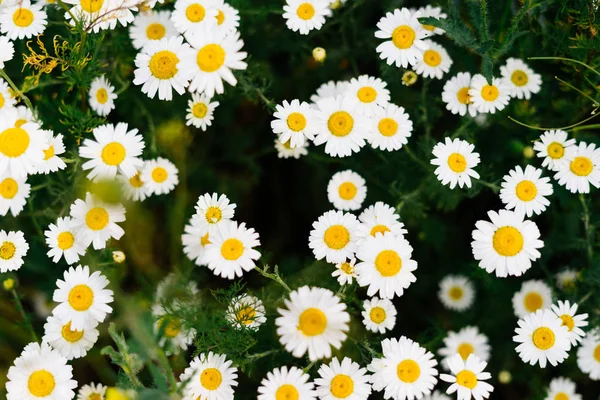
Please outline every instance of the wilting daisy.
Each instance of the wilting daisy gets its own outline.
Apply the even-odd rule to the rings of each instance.
[[[434,7],[430,5],[426,5],[425,7],[421,7],[417,10],[421,15],[421,17],[433,17],[439,19],[443,19],[447,18],[447,14],[443,13],[440,7]],[[430,25],[422,24],[422,27],[433,34],[438,35],[445,33],[443,29],[435,27]]]
[[[217,15],[216,17],[218,28],[228,32],[237,30],[239,26],[239,21],[240,19],[238,10],[228,4],[223,0],[218,0],[214,6],[217,11]]]
[[[389,102],[385,107],[378,107],[374,109],[374,114],[371,120],[371,133],[367,139],[373,148],[390,151],[398,150],[408,142],[408,137],[412,135],[413,124],[403,107],[399,107]]]
[[[367,189],[365,180],[355,172],[351,170],[346,170],[334,174],[330,180],[327,187],[328,199],[331,204],[337,209],[347,211],[360,209],[366,197]]]
[[[309,242],[309,246],[312,250],[317,260],[325,258],[327,262],[332,263],[344,262],[345,260],[353,257],[357,249],[356,236],[356,229],[359,222],[354,215],[349,213],[344,213],[340,211],[329,211],[320,216],[317,221],[312,224],[313,228],[310,233]]]
[[[254,296],[246,294],[233,298],[226,312],[226,318],[233,327],[237,329],[245,329],[258,330],[259,326],[266,322],[265,309],[261,300]]]
[[[115,89],[105,77],[106,76],[101,76],[94,79],[91,83],[90,89],[88,94],[90,106],[92,110],[101,116],[105,116],[109,114],[111,110],[115,108],[114,102],[117,98],[117,94],[115,93]]]
[[[448,369],[451,371],[451,375],[445,374],[440,374],[440,379],[451,384],[447,391],[448,395],[457,392],[457,400],[469,400],[473,397],[476,400],[487,399],[494,388],[489,384],[483,381],[491,378],[491,374],[483,371],[487,367],[487,363],[481,360],[474,354],[469,355],[466,360],[459,354],[457,354],[447,360]]]
[[[133,11],[138,11],[137,5],[139,4],[138,0],[102,0],[107,2],[107,11],[102,16],[102,25],[101,29],[109,29],[111,30],[116,29],[118,24],[124,27],[133,22],[135,18]]]
[[[351,106],[358,112],[368,117],[372,116],[378,106],[386,106],[390,100],[390,93],[388,89],[386,89],[387,83],[380,79],[366,75],[362,75],[357,78],[352,78],[348,85],[345,95],[350,101]]]
[[[178,318],[167,314],[164,308],[160,304],[155,304],[152,308],[152,313],[155,320],[154,327],[155,334],[159,335],[159,346],[165,349],[165,353],[168,355],[178,354],[182,350],[186,351],[192,343],[196,333],[195,329],[187,326]]]
[[[368,286],[367,296],[373,296],[378,293],[383,298],[391,299],[395,296],[402,296],[406,288],[417,280],[413,273],[417,268],[417,262],[411,259],[412,248],[406,239],[396,236],[390,232],[385,233],[374,236],[369,236],[360,244],[356,256],[361,262],[356,265],[357,281],[360,286]]]
[[[552,379],[550,383],[547,395],[544,400],[582,400],[582,396],[576,393],[576,385],[573,381],[568,378],[560,377]]]
[[[12,60],[14,55],[14,46],[11,40],[4,36],[0,36],[0,69],[4,68],[6,62]],[[0,82],[4,82],[1,79]],[[0,109],[2,109],[2,106],[0,106]]]
[[[378,202],[366,208],[358,217],[360,223],[357,228],[356,232],[359,242],[370,236],[375,237],[377,233],[381,233],[390,232],[394,235],[400,237],[407,233],[403,223],[399,221],[400,217],[396,212],[396,209],[382,202]]]
[[[36,36],[44,32],[47,24],[47,13],[42,9],[42,5],[38,3],[33,4],[28,0],[23,0],[3,8],[0,14],[0,31],[10,40],[29,38]]]
[[[141,91],[153,99],[157,92],[159,100],[172,100],[172,88],[178,93],[183,94],[188,86],[192,76],[192,71],[188,68],[184,68],[183,61],[192,54],[192,50],[188,44],[183,42],[183,38],[180,35],[175,37],[165,38],[147,43],[137,55],[135,59],[136,70],[134,72],[134,78],[133,83],[136,85],[143,85]]]
[[[70,213],[73,219],[75,228],[79,229],[78,233],[81,237],[82,241],[86,247],[92,244],[95,250],[106,248],[106,242],[111,238],[118,240],[122,237],[125,232],[117,223],[125,221],[125,208],[120,204],[113,204],[105,203],[87,192],[85,200],[78,199],[70,206]]]
[[[600,380],[600,334],[596,331],[592,331],[584,338],[577,352],[577,365],[582,372],[588,374],[591,380]]]
[[[391,300],[387,299],[379,299],[378,297],[374,297],[369,300],[366,300],[363,304],[364,311],[362,311],[363,323],[367,330],[378,333],[385,333],[386,330],[392,330],[396,322],[396,318],[397,312]]]
[[[16,217],[23,209],[26,203],[26,199],[30,197],[30,185],[26,183],[26,178],[16,179],[5,173],[0,174],[0,216],[5,216],[10,211],[13,217]]]
[[[308,34],[311,30],[315,29],[319,30],[325,22],[325,17],[328,12],[328,5],[326,2],[318,0],[286,0],[286,4],[283,8],[284,12],[282,17],[286,20],[286,24],[289,29],[304,35]]]
[[[438,354],[443,357],[442,366],[448,371],[448,362],[458,353],[463,361],[467,361],[468,357],[472,354],[476,355],[482,362],[488,362],[490,355],[490,348],[487,336],[479,332],[479,328],[472,326],[467,326],[457,332],[449,331],[447,336],[443,339],[444,347],[439,349]]]
[[[278,158],[283,158],[285,159],[290,158],[299,159],[300,157],[308,154],[308,141],[302,145],[292,148],[290,142],[291,141],[283,142],[278,138],[273,141],[278,154]]]
[[[16,102],[15,98],[11,95],[10,86],[4,80],[0,78],[0,111],[5,110],[11,108],[15,106]],[[0,37],[0,55],[2,50],[2,39],[6,39],[4,37]],[[0,69],[3,68],[0,61]]]
[[[572,156],[576,151],[575,139],[568,139],[568,135],[567,132],[560,130],[549,130],[551,131],[546,131],[540,136],[539,140],[534,143],[533,147],[537,154],[537,158],[543,158],[542,165],[552,171],[558,171],[564,168],[562,167],[568,168],[573,158]]]
[[[128,178],[121,174],[118,175],[118,179],[120,180],[122,189],[124,196],[127,200],[138,201],[142,201],[146,199],[150,194],[147,186],[143,180],[141,176],[143,167],[137,170],[136,174],[129,178]]]
[[[23,258],[27,253],[29,249],[29,245],[25,240],[23,233],[20,231],[8,231],[0,230],[0,272],[3,273],[10,271],[18,270],[24,263]]]
[[[542,170],[529,165],[524,170],[518,165],[506,175],[501,185],[500,198],[508,210],[514,209],[516,213],[526,214],[530,218],[534,213],[540,215],[550,203],[545,196],[550,196],[553,192],[552,184],[550,182],[550,178],[545,177],[541,177]]]
[[[453,114],[458,114],[462,116],[466,115],[468,111],[470,116],[474,117],[478,113],[472,101],[469,92],[471,85],[471,74],[467,72],[460,72],[455,76],[446,81],[443,88],[442,96],[442,100],[446,105],[446,109],[450,111]]]
[[[333,277],[337,277],[337,280],[340,285],[352,284],[353,280],[357,278],[357,276],[354,268],[355,266],[356,260],[354,257],[346,261],[335,264],[335,271],[330,275]]]
[[[489,211],[488,216],[492,222],[479,220],[476,224],[476,228],[472,233],[473,240],[471,244],[474,258],[479,261],[479,266],[489,273],[495,272],[497,277],[520,276],[531,267],[531,262],[537,260],[541,255],[538,249],[545,245],[540,239],[540,233],[536,224],[528,220],[524,220],[524,216],[511,211],[501,210],[499,212]]]
[[[220,223],[233,218],[236,204],[230,202],[227,196],[223,194],[219,195],[215,193],[211,194],[207,193],[200,196],[195,207],[196,213],[199,217],[198,221],[199,227],[212,232],[220,225]]]
[[[142,181],[147,189],[148,193],[156,195],[166,194],[172,191],[179,182],[178,177],[178,169],[172,162],[167,159],[160,157],[145,162],[140,175]]]
[[[206,265],[205,259],[206,247],[210,242],[209,238],[208,227],[200,221],[203,217],[196,215],[190,219],[190,221],[184,228],[184,233],[182,236],[183,251],[189,259],[199,266]]]
[[[372,387],[376,392],[384,391],[384,398],[389,399],[401,400],[418,398],[430,394],[436,383],[438,372],[436,368],[437,362],[432,353],[405,336],[401,336],[400,339],[385,339],[381,342],[382,352],[382,358],[374,358],[367,368],[373,374],[371,377]]]
[[[352,400],[366,400],[371,393],[371,387],[369,381],[369,376],[365,368],[361,368],[359,364],[346,356],[341,362],[337,358],[333,358],[329,364],[322,364],[318,370],[319,378],[315,378],[316,393],[319,398],[325,400],[345,399]]]
[[[107,387],[101,384],[90,383],[82,386],[79,390],[76,400],[105,400],[105,396],[107,391]]]
[[[87,246],[84,245],[71,217],[59,217],[55,224],[50,224],[44,234],[46,238],[45,240],[50,249],[47,253],[48,257],[51,257],[53,262],[56,263],[64,256],[65,260],[69,265],[79,261],[80,257],[85,254]]]
[[[480,162],[479,153],[473,152],[475,146],[466,141],[456,138],[452,140],[446,136],[444,144],[441,142],[435,145],[432,152],[435,158],[431,160],[431,164],[438,166],[434,172],[440,182],[444,185],[449,185],[452,190],[458,184],[461,188],[464,186],[471,188],[471,177],[478,179],[480,174],[473,170]]]
[[[559,168],[554,177],[560,184],[573,193],[590,193],[590,185],[600,188],[600,148],[596,148],[595,144],[592,143],[588,145],[584,142],[579,142],[575,147],[572,153],[566,155],[565,160],[568,166],[564,165]]]
[[[237,368],[232,366],[232,361],[226,359],[226,355],[217,354],[210,352],[208,354],[202,353],[191,361],[190,365],[180,376],[180,382],[188,382],[183,391],[185,398],[194,399],[200,398],[211,399],[231,399],[234,395],[234,387],[238,385],[237,378]]]
[[[149,42],[177,36],[178,33],[171,20],[171,12],[167,10],[163,10],[159,11],[151,11],[147,13],[138,13],[129,29],[129,35],[132,41],[133,47],[139,50],[141,49]]]
[[[271,123],[271,128],[276,135],[278,135],[278,140],[285,142],[289,141],[292,148],[304,145],[308,139],[313,140],[316,133],[316,121],[314,111],[308,103],[295,99],[290,103],[284,100],[282,105],[276,105],[276,110],[273,115],[274,119]]]
[[[310,99],[314,106],[319,101],[326,98],[333,97],[344,96],[346,93],[349,85],[349,81],[328,81],[328,82],[321,84],[319,88],[317,89],[315,94],[311,95]]]
[[[470,100],[477,111],[481,113],[490,113],[494,114],[497,110],[501,112],[509,102],[510,98],[510,89],[507,87],[502,79],[496,78],[492,78],[492,84],[490,85],[484,76],[480,74],[475,74],[472,78],[471,83],[471,87],[468,93],[470,97]]]
[[[556,274],[557,286],[562,290],[567,290],[571,289],[575,287],[578,276],[578,272],[573,269],[568,268]]]
[[[311,400],[316,399],[316,395],[313,389],[313,384],[310,380],[310,376],[303,372],[301,368],[284,366],[267,373],[267,377],[262,380],[258,390],[257,400],[271,400],[286,399]]]
[[[308,352],[309,360],[314,361],[323,358],[330,358],[332,353],[331,347],[339,349],[346,338],[349,327],[350,316],[346,310],[346,306],[334,293],[327,289],[304,286],[291,292],[289,300],[283,300],[287,309],[278,308],[279,317],[275,321],[279,340],[286,350],[296,357],[301,357]]]
[[[77,382],[72,379],[72,366],[67,364],[67,359],[51,348],[49,344],[43,342],[39,344],[34,342],[26,346],[19,357],[15,359],[14,365],[9,368],[7,376],[6,388],[7,400],[37,400],[41,398],[54,399],[73,399],[75,395],[74,390],[77,386]]]
[[[422,16],[420,13],[411,13],[406,7],[400,10],[396,8],[393,12],[388,12],[377,24],[378,31],[375,32],[375,37],[386,40],[376,48],[377,53],[380,53],[380,58],[386,61],[388,65],[394,64],[398,67],[407,68],[409,65],[414,66],[419,58],[421,58],[424,51],[429,47],[423,39],[431,34],[418,22],[418,18]]]
[[[203,26],[207,25],[211,26],[216,25],[215,19],[217,16],[218,12],[214,7],[216,1],[210,0],[177,0],[175,3],[175,7],[171,17],[172,22],[179,33],[184,34],[198,34]]]
[[[472,304],[475,297],[475,289],[472,281],[465,276],[459,275],[449,275],[444,277],[440,283],[440,288],[438,294],[438,296],[444,306],[449,309],[457,311],[463,311],[471,307]]]
[[[552,303],[552,292],[550,287],[541,280],[530,280],[523,283],[520,290],[514,294],[512,300],[514,312],[517,317],[522,318],[541,309],[549,309]]]
[[[211,102],[211,99],[204,94],[192,93],[192,99],[188,101],[188,106],[186,118],[186,125],[192,125],[197,128],[201,128],[205,132],[207,127],[212,125],[214,111],[219,104],[217,101]]]
[[[521,99],[530,99],[531,95],[540,92],[542,80],[540,75],[536,73],[525,63],[520,59],[508,58],[505,65],[500,67],[500,71],[505,84],[509,88],[511,96]]]
[[[575,303],[572,304],[568,301],[558,301],[558,303],[551,306],[552,311],[562,320],[563,324],[568,327],[569,332],[569,336],[572,346],[576,346],[578,342],[582,341],[586,334],[581,328],[588,325],[588,320],[587,322],[588,315],[587,313],[581,314],[576,314],[579,305]]]
[[[51,172],[55,172],[66,168],[66,163],[58,156],[65,153],[65,147],[63,141],[63,135],[61,134],[54,136],[52,131],[46,130],[41,130],[45,138],[47,146],[43,151],[44,153],[44,158],[38,165],[38,172],[40,173],[47,174]]]
[[[99,333],[96,328],[97,322],[92,320],[90,325],[85,326],[83,330],[72,330],[70,321],[66,324],[51,315],[44,326],[45,334],[41,340],[48,343],[64,357],[68,360],[84,357],[87,353],[94,345],[98,339]]]
[[[445,48],[431,40],[424,40],[424,42],[428,48],[428,49],[424,51],[422,55],[418,57],[414,65],[414,69],[416,73],[426,78],[434,78],[441,79],[449,70],[453,62]]]

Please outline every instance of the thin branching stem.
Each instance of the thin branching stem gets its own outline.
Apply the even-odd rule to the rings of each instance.
[[[23,307],[20,297],[14,288],[11,291],[15,304],[17,310],[21,315],[30,334],[33,341],[38,343],[38,338],[36,333],[30,320]]]
[[[600,115],[600,113],[597,113],[598,109],[599,108],[595,108],[592,112],[591,116],[583,120],[571,125],[562,127],[538,127],[527,124],[517,120],[509,115],[508,119],[520,125],[531,129],[538,130],[544,130],[542,131],[551,130],[566,130],[574,128],[583,124]]]
[[[27,96],[20,90],[6,73],[4,69],[0,69],[0,77],[4,78],[9,84],[14,92],[16,96],[20,97],[31,111],[34,112],[33,106],[31,102]]]
[[[276,282],[282,286],[287,292],[292,292],[292,291],[289,286],[285,283],[279,274],[278,267],[276,265],[273,273],[268,272],[269,267],[265,265],[262,269],[261,267],[255,266],[255,270],[261,274],[263,276]]]
[[[587,258],[589,263],[591,263],[593,256],[594,232],[594,228],[590,221],[590,213],[585,196],[581,193],[579,197],[582,207],[582,219],[584,226],[584,232],[586,244]]]
[[[596,74],[600,76],[600,72],[595,69],[587,64],[583,62],[574,59],[562,57],[558,57],[548,56],[546,57],[528,57],[529,60],[554,60],[565,61],[575,63],[583,66],[594,72]]]

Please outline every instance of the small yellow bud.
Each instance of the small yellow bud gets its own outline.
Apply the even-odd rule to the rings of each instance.
[[[417,74],[413,71],[405,71],[402,77],[402,84],[405,86],[411,86],[416,83],[418,78]]]
[[[342,4],[342,1],[340,0],[336,0],[330,4],[330,9],[334,10],[339,8]]]
[[[129,390],[124,390],[114,387],[109,387],[106,392],[106,400],[132,400],[135,398],[135,394],[133,391]]]
[[[3,288],[7,291],[12,291],[15,285],[15,280],[11,278],[10,278],[3,280]]]
[[[510,372],[506,370],[503,370],[499,372],[498,377],[498,381],[503,384],[509,384],[512,380],[512,376]]]
[[[313,48],[312,55],[316,62],[322,63],[326,58],[326,51],[324,48],[320,47]]]
[[[126,260],[126,256],[124,252],[120,251],[113,251],[112,253],[113,259],[115,262],[119,264],[124,262]]]
[[[533,148],[530,146],[525,146],[523,149],[523,154],[524,158],[529,159],[533,158],[535,154]]]

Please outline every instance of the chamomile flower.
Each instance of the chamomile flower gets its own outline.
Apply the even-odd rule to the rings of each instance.
[[[346,95],[350,101],[351,107],[354,107],[357,112],[369,117],[373,116],[377,107],[379,106],[384,107],[390,102],[390,93],[388,89],[386,89],[387,83],[380,79],[366,75],[362,75],[357,78],[352,78],[348,85]]]
[[[196,213],[199,217],[198,222],[200,228],[205,229],[211,233],[216,230],[222,222],[233,219],[234,215],[236,204],[230,202],[227,196],[223,194],[219,195],[215,193],[211,194],[207,193],[200,196],[195,207]]]
[[[582,400],[582,396],[576,393],[576,385],[573,381],[568,378],[560,377],[552,379],[550,383],[547,395],[544,400]]]
[[[75,227],[81,237],[82,242],[86,247],[92,244],[95,250],[106,248],[106,242],[111,238],[118,240],[123,236],[124,230],[117,223],[125,221],[125,208],[120,204],[113,204],[105,203],[87,192],[85,200],[78,199],[70,206],[70,213],[73,219]]]
[[[111,110],[115,108],[114,102],[117,98],[117,94],[115,93],[115,89],[105,77],[106,76],[101,76],[94,79],[91,83],[90,89],[88,94],[89,98],[89,103],[92,110],[101,116],[105,116],[109,114]]]
[[[215,231],[210,233],[210,242],[206,247],[206,262],[209,269],[217,276],[229,279],[234,279],[255,268],[256,262],[262,254],[254,248],[260,245],[259,234],[252,228],[246,228],[245,223],[238,224],[236,221],[228,221],[219,225]]]
[[[273,115],[275,119],[271,123],[271,128],[281,142],[289,142],[292,148],[304,145],[308,139],[313,140],[316,133],[316,121],[314,111],[308,103],[295,99],[290,103],[284,100],[282,105],[276,105],[276,110]]]
[[[208,227],[200,221],[203,217],[195,215],[184,228],[184,233],[182,236],[183,251],[189,259],[199,266],[206,265],[205,259],[206,247],[210,242],[209,238]]]
[[[333,277],[337,277],[337,280],[340,285],[352,284],[353,280],[357,278],[357,276],[354,268],[355,266],[356,260],[353,256],[351,259],[335,264],[335,271],[330,275]]]
[[[267,373],[267,377],[262,380],[258,390],[257,400],[272,400],[287,399],[310,400],[316,399],[316,395],[313,389],[313,384],[310,380],[310,376],[302,371],[303,370],[294,366],[290,367],[284,366]]]
[[[187,307],[199,298],[199,290],[196,282],[188,279],[186,277],[172,272],[159,282],[157,286],[155,296],[156,302],[173,308]]]
[[[434,367],[438,366],[433,354],[418,344],[404,336],[399,338],[385,339],[381,342],[382,358],[374,358],[367,368],[372,373],[371,380],[373,391],[384,391],[384,398],[389,399],[400,400],[420,398],[431,393],[437,381],[438,370]]]
[[[588,315],[587,313],[581,314],[577,314],[578,304],[574,303],[572,304],[568,301],[558,301],[558,303],[551,306],[552,311],[562,320],[563,324],[568,327],[569,332],[569,336],[572,346],[576,346],[585,337],[586,333],[581,328],[588,325],[588,320],[587,322]]]
[[[518,326],[515,330],[516,335],[512,337],[514,342],[519,343],[516,349],[521,359],[526,363],[533,365],[539,363],[540,368],[545,368],[548,361],[553,367],[564,361],[568,356],[568,352],[571,347],[568,328],[562,324],[562,320],[555,315],[550,309],[542,309],[528,315],[518,321]]]
[[[55,264],[64,256],[66,262],[70,265],[78,261],[86,252],[86,247],[83,242],[71,217],[59,217],[55,224],[50,224],[44,234],[46,238],[45,240],[50,249],[47,254]]]
[[[175,7],[171,17],[172,22],[178,32],[182,34],[195,34],[199,32],[202,26],[207,25],[216,24],[215,18],[217,17],[218,12],[214,7],[216,3],[214,0],[177,0],[175,3]]]
[[[556,274],[557,287],[562,290],[567,290],[571,289],[575,287],[578,276],[578,272],[573,269],[568,268]]]
[[[573,193],[590,193],[590,185],[600,188],[600,149],[596,148],[595,144],[587,144],[584,142],[579,142],[572,153],[565,157],[568,166],[562,165],[554,177],[560,185],[564,186]]]
[[[594,331],[589,333],[583,340],[577,352],[577,365],[582,372],[588,374],[591,380],[600,380],[600,334],[596,331]]]
[[[90,325],[86,326],[81,330],[72,330],[70,321],[65,324],[55,317],[49,316],[44,327],[44,334],[42,341],[48,343],[64,357],[68,360],[84,357],[87,353],[94,345],[98,339],[99,333],[96,327],[98,322],[92,321]]]
[[[399,107],[389,102],[385,107],[379,107],[375,108],[373,117],[371,119],[371,133],[367,139],[373,148],[390,151],[398,150],[408,142],[408,137],[412,136],[413,124],[403,107]]]
[[[212,125],[214,111],[219,104],[217,101],[211,102],[211,99],[204,94],[192,93],[192,99],[188,101],[188,106],[186,118],[186,126],[192,125],[197,128],[201,128],[205,132],[207,127]]]
[[[15,98],[12,96],[10,87],[4,80],[0,78],[0,111],[15,107],[16,102]],[[0,54],[2,54],[2,40],[5,37],[0,37]],[[0,69],[4,68],[3,67],[1,61],[0,63]]]
[[[476,110],[480,113],[493,113],[503,110],[509,102],[510,98],[510,90],[506,85],[502,79],[496,78],[492,78],[492,84],[490,85],[484,76],[480,74],[475,74],[472,78],[469,92],[470,100]]]
[[[7,376],[6,389],[7,400],[37,400],[41,398],[52,399],[73,399],[75,395],[74,390],[77,386],[77,382],[72,379],[72,366],[67,364],[67,359],[45,342],[39,344],[34,342],[26,346],[19,357],[15,359],[14,365],[9,368]]]
[[[291,147],[290,141],[283,142],[278,138],[273,141],[278,154],[278,158],[283,158],[285,159],[290,158],[299,159],[300,157],[308,154],[308,142],[296,147]]]
[[[36,3],[32,4],[29,0],[24,0],[12,5],[8,6],[1,11],[0,16],[0,31],[10,40],[29,38],[36,36],[44,32],[47,24],[47,14],[42,8],[42,4]]]
[[[6,216],[10,210],[12,217],[16,217],[23,209],[30,194],[30,185],[26,183],[26,178],[16,179],[6,173],[2,173],[0,176],[0,216]]]
[[[217,11],[216,17],[218,28],[228,32],[236,31],[239,26],[239,11],[227,3],[223,0],[218,0],[214,6]]]
[[[540,232],[535,222],[524,220],[524,216],[511,211],[501,210],[499,212],[489,211],[488,216],[492,222],[478,221],[472,235],[473,240],[471,244],[474,258],[479,261],[479,266],[489,273],[495,272],[497,277],[520,276],[531,268],[531,263],[541,256],[539,249],[545,245],[540,239]]]
[[[477,110],[472,101],[469,92],[471,85],[471,74],[468,72],[460,72],[455,76],[446,81],[443,88],[442,96],[442,100],[446,105],[446,109],[450,111],[453,114],[458,114],[462,116],[466,115],[467,111],[471,117],[475,117],[477,114]]]
[[[12,60],[14,55],[14,46],[11,40],[4,36],[0,36],[0,69],[4,69],[6,62]],[[0,109],[2,108],[0,105]]]
[[[424,40],[431,33],[422,27],[418,20],[422,15],[418,12],[412,13],[406,8],[401,8],[387,13],[377,24],[378,29],[375,33],[375,37],[386,40],[376,48],[377,53],[380,53],[380,58],[386,61],[388,65],[394,64],[398,67],[406,68],[415,65],[418,59],[422,57],[424,51],[428,49],[428,45]]]
[[[88,0],[65,0],[65,3],[73,5],[68,12],[65,13],[65,17],[73,27],[79,22],[85,30],[90,30],[96,33],[103,29],[108,29],[109,25],[104,17],[108,15],[109,8],[112,8],[113,2],[109,0],[98,0],[94,1]]]
[[[335,98],[331,97],[320,100],[317,104],[318,109],[317,114],[317,134],[313,142],[317,145],[325,144],[325,152],[332,157],[344,157],[349,156],[354,152],[358,152],[365,145],[365,141],[369,136],[370,131],[368,119],[363,114],[358,112],[352,101],[346,96],[343,97],[339,96]]]
[[[165,353],[168,355],[179,354],[181,350],[187,350],[192,343],[196,332],[194,328],[188,327],[178,318],[170,315],[166,315],[166,312],[160,304],[155,304],[152,308],[152,313],[155,320],[154,327],[154,332],[159,335],[159,346],[165,349]]]
[[[402,296],[406,288],[417,280],[413,273],[417,268],[417,262],[411,259],[412,248],[406,239],[396,236],[389,231],[374,237],[369,236],[360,244],[356,256],[361,262],[356,265],[357,281],[360,286],[368,286],[367,296],[373,296],[378,293],[380,297],[390,299],[396,296]]]
[[[550,178],[545,177],[541,177],[542,170],[529,165],[524,170],[518,165],[506,175],[501,185],[500,198],[508,210],[514,209],[516,213],[526,214],[530,218],[534,213],[538,215],[542,213],[550,203],[546,196],[550,196],[553,192],[552,184],[550,182]]]
[[[261,300],[254,296],[246,294],[243,294],[232,299],[231,303],[228,308],[226,314],[227,321],[236,329],[240,330],[245,329],[258,330],[261,325],[266,322],[265,309]]]
[[[109,289],[105,289],[109,282],[107,278],[97,270],[90,275],[89,266],[81,266],[73,267],[64,272],[64,280],[57,280],[57,288],[54,292],[53,297],[54,302],[61,303],[53,309],[53,315],[59,319],[63,324],[71,322],[71,330],[83,330],[91,325],[98,322],[103,322],[107,315],[111,313],[112,309],[108,304],[113,301],[113,291]]]
[[[76,400],[105,400],[106,390],[107,392],[107,387],[101,384],[90,383],[82,386],[78,392]]]
[[[378,202],[366,208],[358,217],[360,223],[357,228],[356,233],[359,243],[369,236],[375,237],[377,233],[381,233],[390,232],[394,235],[400,237],[407,233],[403,223],[399,221],[400,217],[396,212],[396,209],[382,202]]]
[[[331,347],[339,349],[346,338],[349,327],[350,316],[346,310],[346,306],[334,293],[327,289],[304,286],[291,292],[289,300],[284,300],[286,308],[278,308],[279,317],[275,321],[280,343],[295,357],[301,357],[308,352],[308,357],[312,361],[324,358],[330,358],[332,353]]]
[[[333,97],[344,96],[348,89],[349,81],[328,81],[328,82],[321,84],[319,88],[317,89],[315,94],[311,95],[310,99],[314,106],[321,100],[326,98]]]
[[[439,349],[438,354],[443,357],[442,366],[448,371],[448,362],[458,353],[463,361],[467,361],[468,357],[472,354],[476,355],[482,362],[488,362],[490,355],[490,348],[487,336],[479,332],[479,328],[472,326],[467,326],[456,332],[450,331],[443,341],[445,346]]]
[[[448,395],[457,392],[457,400],[469,400],[472,398],[479,400],[487,399],[493,390],[493,386],[483,381],[491,378],[491,374],[483,371],[488,364],[474,354],[469,355],[466,360],[459,354],[457,354],[447,360],[447,365],[452,375],[444,374],[440,374],[440,379],[451,384],[447,391]]]
[[[128,130],[128,123],[118,123],[117,125],[107,124],[99,126],[93,130],[94,139],[85,139],[79,149],[79,154],[82,158],[89,159],[82,166],[82,170],[92,170],[87,174],[88,179],[96,181],[104,179],[114,179],[119,171],[128,178],[136,174],[138,169],[143,165],[143,161],[140,157],[145,146],[142,135],[139,134],[137,129]]]
[[[550,287],[541,280],[530,280],[523,283],[520,290],[513,295],[512,302],[515,314],[518,318],[522,318],[541,309],[549,309],[552,303],[552,292]]]
[[[421,7],[417,10],[421,15],[421,17],[432,17],[440,19],[444,19],[447,18],[447,14],[443,13],[440,7],[433,7],[430,5],[426,5],[425,7]],[[440,35],[446,33],[443,29],[432,26],[431,25],[421,24],[423,28],[435,35]]]
[[[180,377],[180,381],[184,382],[188,382],[183,392],[185,398],[194,399],[232,399],[234,396],[234,387],[238,385],[237,378],[237,368],[232,367],[232,361],[228,360],[225,355],[217,354],[210,352],[208,354],[202,353],[194,358],[188,367]]]
[[[286,21],[287,27],[294,32],[298,32],[303,35],[307,35],[312,29],[320,30],[325,22],[325,17],[328,12],[328,5],[326,2],[319,0],[286,0],[286,4],[283,8],[284,12],[283,17]]]
[[[365,368],[361,368],[359,364],[353,361],[349,357],[344,357],[341,362],[337,358],[333,358],[329,364],[322,364],[318,370],[319,378],[315,378],[316,393],[319,399],[326,400],[346,399],[349,400],[366,400],[371,393],[371,387],[369,381],[369,376]]]
[[[387,299],[379,299],[378,297],[374,297],[369,300],[366,300],[363,304],[364,311],[362,311],[363,323],[367,330],[377,333],[385,333],[385,331],[393,329],[395,325],[397,312],[391,300]]]
[[[452,140],[446,136],[444,144],[441,142],[435,145],[432,152],[435,158],[431,160],[431,164],[438,166],[434,172],[440,182],[444,185],[449,185],[450,189],[454,189],[457,184],[461,188],[464,186],[471,188],[471,177],[478,179],[480,175],[474,169],[480,162],[479,153],[474,152],[474,145],[460,139],[456,138]]]
[[[179,35],[171,20],[171,12],[167,10],[162,10],[160,11],[151,11],[148,13],[141,13],[137,14],[132,24],[129,28],[129,34],[134,48],[139,50],[143,48],[148,42],[160,40],[164,38],[169,38]]]
[[[521,99],[530,99],[531,95],[540,92],[542,80],[540,75],[536,73],[525,63],[520,59],[508,58],[505,65],[500,67],[500,71],[505,84],[509,89],[511,96]]]
[[[148,42],[137,55],[135,59],[136,70],[134,72],[134,78],[133,83],[136,85],[142,85],[142,92],[153,98],[158,93],[159,100],[172,100],[172,92],[173,88],[180,95],[184,93],[192,77],[192,71],[184,66],[183,61],[192,54],[192,50],[188,44],[183,42],[182,36],[176,36]]]
[[[345,211],[357,210],[361,208],[366,197],[367,189],[365,180],[355,172],[351,170],[346,170],[334,174],[330,180],[327,187],[328,199],[331,204],[337,209]]]
[[[475,290],[473,282],[465,276],[459,275],[448,275],[441,280],[438,296],[443,305],[448,309],[462,312],[470,308],[473,303],[475,296]]]
[[[24,264],[23,257],[26,256],[29,249],[29,245],[25,240],[23,233],[20,231],[8,231],[0,230],[0,272],[3,273],[17,270]]]
[[[416,73],[426,78],[432,78],[441,79],[449,70],[453,62],[445,48],[431,40],[424,40],[424,42],[428,48],[417,59],[414,65],[414,69]]]
[[[568,135],[567,132],[560,130],[549,130],[551,131],[546,131],[540,136],[539,140],[535,142],[533,146],[538,158],[543,158],[542,165],[552,171],[558,171],[564,168],[568,168],[573,155],[576,151],[575,139],[568,139]]]
[[[166,194],[172,191],[179,182],[178,177],[178,169],[172,162],[167,159],[160,157],[155,159],[146,161],[144,164],[140,177],[145,186],[148,193],[156,195]]]
[[[356,229],[359,222],[353,214],[333,210],[325,213],[319,217],[317,221],[313,223],[309,238],[309,248],[311,248],[317,260],[325,258],[328,263],[336,263],[343,262],[347,259],[352,258],[357,249],[356,236]]]
[[[133,22],[135,18],[133,11],[137,11],[138,0],[105,0],[107,3],[107,11],[103,14],[101,19],[103,24],[102,29],[116,29],[118,24],[124,27]]]
[[[44,158],[38,165],[38,173],[48,174],[51,172],[57,172],[58,170],[62,170],[66,168],[66,163],[58,156],[65,153],[65,147],[63,141],[63,135],[61,134],[54,136],[52,131],[46,130],[42,130],[47,146],[43,151],[44,153]]]
[[[121,183],[121,187],[125,198],[132,201],[142,201],[146,199],[151,193],[149,192],[148,187],[142,179],[141,175],[143,167],[142,168],[138,168],[137,172],[132,177],[128,178],[121,174],[117,175]]]

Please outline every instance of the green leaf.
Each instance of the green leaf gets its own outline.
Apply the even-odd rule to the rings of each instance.
[[[432,17],[423,17],[418,19],[420,23],[434,26],[445,30],[447,36],[453,40],[458,45],[477,52],[476,48],[477,40],[471,31],[467,28],[463,22],[458,22],[447,19],[440,19]]]
[[[493,64],[494,62],[492,58],[488,56],[484,56],[483,58],[481,71],[483,76],[485,77],[489,85],[493,84],[492,83],[493,73]]]

